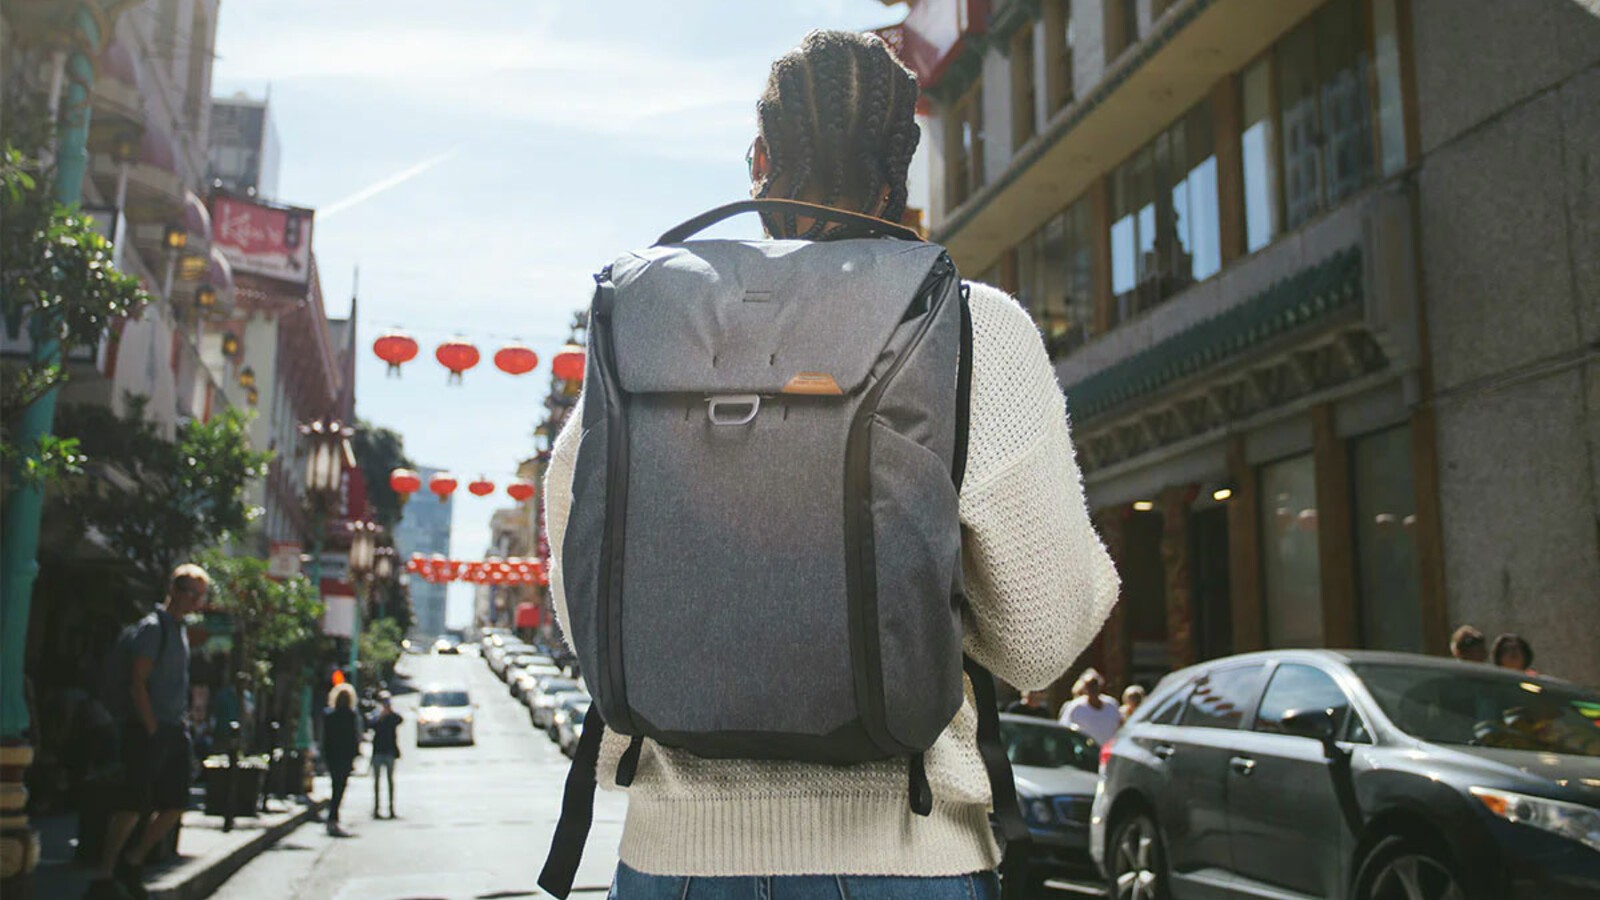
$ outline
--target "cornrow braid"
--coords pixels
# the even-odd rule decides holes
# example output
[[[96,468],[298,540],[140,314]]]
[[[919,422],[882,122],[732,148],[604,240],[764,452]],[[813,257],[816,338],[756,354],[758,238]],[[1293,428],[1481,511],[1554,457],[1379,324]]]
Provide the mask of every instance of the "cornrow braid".
[[[915,76],[893,56],[887,45],[875,35],[844,31],[813,31],[796,48],[775,61],[757,108],[758,125],[771,166],[756,188],[757,197],[782,196],[856,209],[896,221],[903,216],[907,197],[906,177],[921,134],[914,117],[918,88]],[[825,238],[831,226],[819,221],[797,236],[797,216],[785,212],[781,231],[773,228],[775,217],[763,217],[770,234],[808,239]]]

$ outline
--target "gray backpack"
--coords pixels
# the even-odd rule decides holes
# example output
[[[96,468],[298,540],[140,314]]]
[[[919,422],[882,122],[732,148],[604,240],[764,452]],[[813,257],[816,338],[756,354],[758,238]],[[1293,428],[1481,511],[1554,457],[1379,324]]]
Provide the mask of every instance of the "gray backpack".
[[[945,250],[888,221],[790,201],[758,200],[721,207],[670,231],[648,250],[623,256],[600,273],[591,310],[582,425],[562,560],[569,634],[594,697],[575,757],[563,815],[541,885],[564,898],[588,827],[601,726],[632,738],[615,775],[619,785],[631,783],[644,737],[703,757],[789,760],[844,765],[904,756],[911,809],[927,816],[932,801],[921,757],[951,721],[963,698],[961,538],[957,496],[964,466],[972,333],[965,288]],[[685,240],[719,219],[750,210],[835,221],[851,236],[819,241]],[[988,693],[990,758],[996,750],[992,679],[968,660],[976,690]],[[996,799],[1015,801],[1009,767],[990,765]]]

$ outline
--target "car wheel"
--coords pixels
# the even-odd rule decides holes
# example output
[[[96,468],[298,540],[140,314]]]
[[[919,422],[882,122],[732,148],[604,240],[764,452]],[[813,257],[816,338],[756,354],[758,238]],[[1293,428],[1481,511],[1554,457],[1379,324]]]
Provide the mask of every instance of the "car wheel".
[[[1146,814],[1138,813],[1120,822],[1114,831],[1108,850],[1107,868],[1110,876],[1109,895],[1112,900],[1169,900],[1168,878],[1163,841],[1156,823]]]
[[[1368,854],[1357,872],[1354,895],[1357,900],[1464,900],[1468,896],[1443,855],[1421,841],[1407,837],[1393,836],[1380,841]]]

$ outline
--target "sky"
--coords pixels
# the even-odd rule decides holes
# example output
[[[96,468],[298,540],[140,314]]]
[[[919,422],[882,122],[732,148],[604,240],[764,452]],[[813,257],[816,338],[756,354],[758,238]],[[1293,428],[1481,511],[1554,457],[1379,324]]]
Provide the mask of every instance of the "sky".
[[[510,502],[502,491],[481,500],[466,493],[464,484],[481,473],[502,486],[521,460],[533,454],[551,356],[564,343],[573,314],[588,303],[595,270],[699,211],[749,195],[744,155],[755,131],[754,107],[772,61],[814,28],[866,29],[894,23],[905,11],[873,0],[685,0],[669,3],[634,0],[459,0],[446,4],[408,0],[225,0],[220,9],[214,95],[266,96],[281,145],[278,201],[317,209],[313,239],[330,316],[345,315],[359,266],[357,414],[400,433],[414,462],[453,470],[464,486],[455,496],[451,555],[479,559],[488,545],[492,510]],[[423,353],[390,379],[370,347],[380,334],[396,326],[419,340]],[[432,349],[458,333],[479,345],[484,361],[453,387]],[[535,348],[541,367],[520,379],[502,373],[490,363],[494,350],[513,339]],[[452,585],[447,621],[454,627],[470,621],[472,586]],[[753,219],[718,231],[725,236],[758,237]]]

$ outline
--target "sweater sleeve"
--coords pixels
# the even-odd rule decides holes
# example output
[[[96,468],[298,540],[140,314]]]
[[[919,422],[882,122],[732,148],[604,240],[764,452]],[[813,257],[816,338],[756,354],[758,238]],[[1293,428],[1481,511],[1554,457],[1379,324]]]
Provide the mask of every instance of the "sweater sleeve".
[[[1042,689],[1061,675],[1093,639],[1118,598],[1119,580],[1111,559],[1090,522],[1070,434],[1065,401],[1039,334],[1028,315],[1005,294],[987,285],[974,284],[971,298],[974,350],[968,467],[960,498],[967,598],[965,650],[997,676],[1019,689]]]
[[[556,619],[568,648],[573,650],[567,627],[567,612],[562,565],[565,534],[571,503],[576,457],[582,434],[583,400],[581,396],[569,414],[564,426],[554,442],[545,477],[543,496],[546,534],[550,549],[549,587]]]

